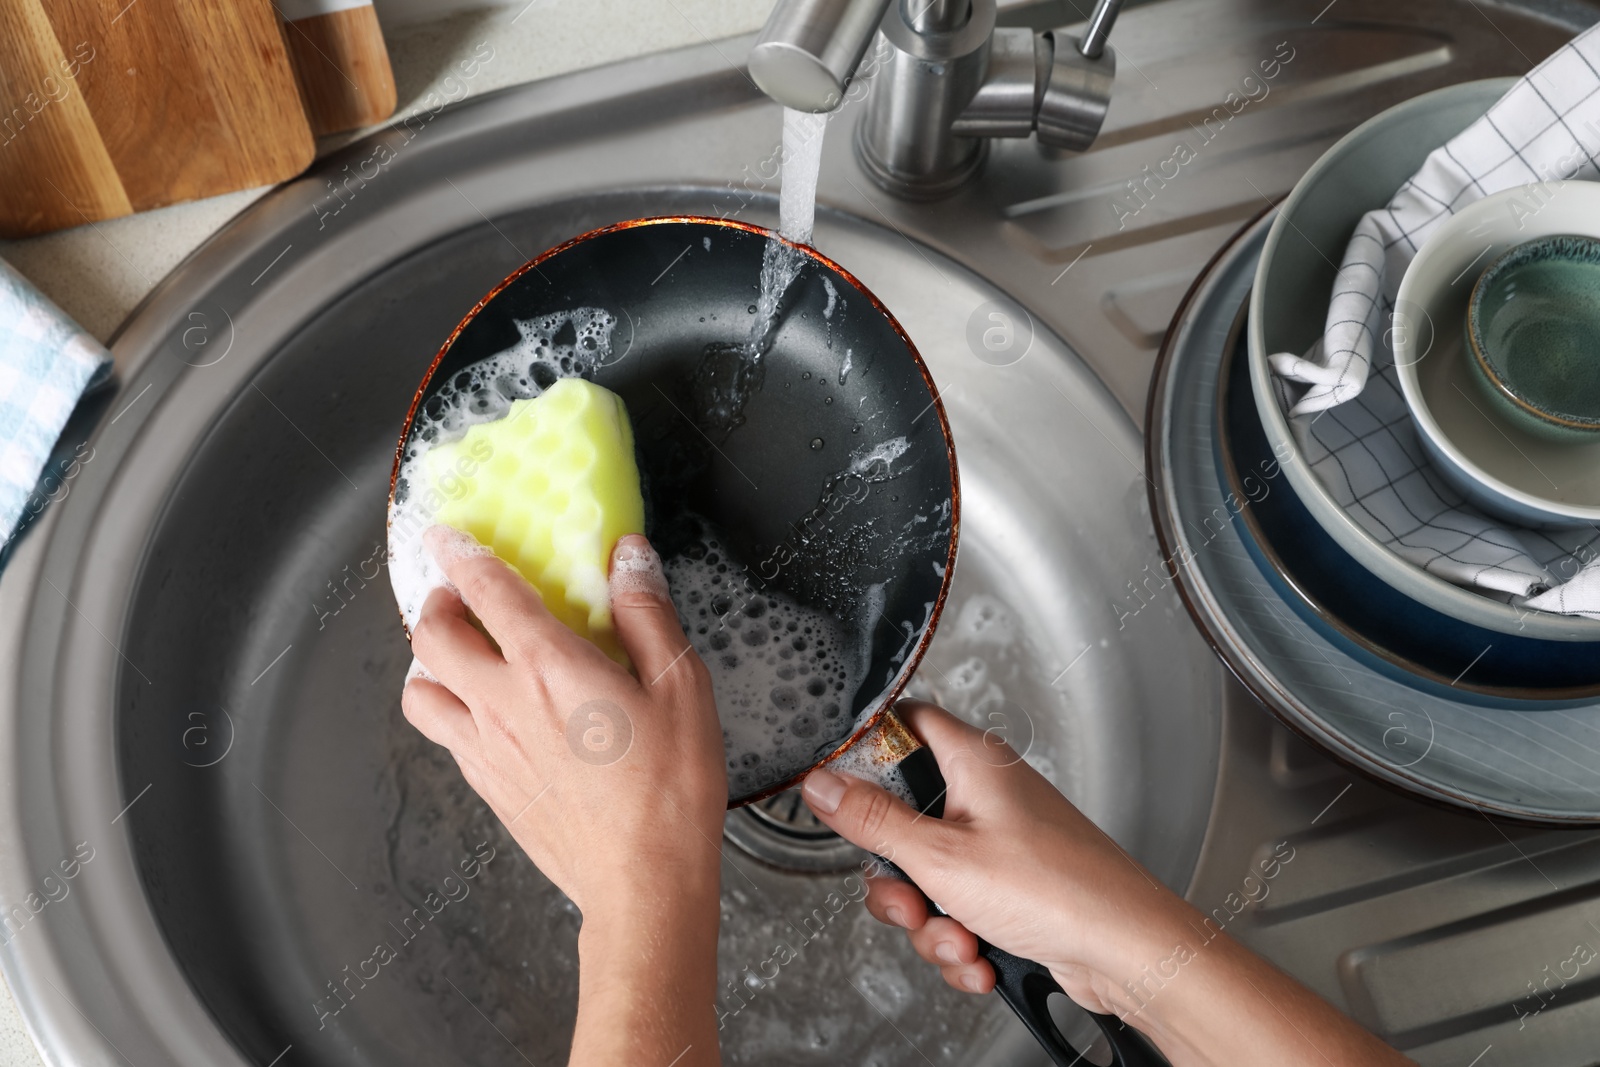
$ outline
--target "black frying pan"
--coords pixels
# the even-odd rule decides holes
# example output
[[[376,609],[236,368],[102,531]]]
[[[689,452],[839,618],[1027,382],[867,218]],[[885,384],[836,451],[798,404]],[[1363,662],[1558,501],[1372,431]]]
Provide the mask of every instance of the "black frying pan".
[[[471,311],[445,343],[414,397],[396,459],[390,497],[411,491],[398,476],[418,413],[465,368],[513,347],[523,337],[518,325],[577,308],[601,308],[615,320],[608,340],[566,368],[622,395],[632,420],[646,500],[646,533],[666,560],[699,539],[701,517],[719,526],[743,568],[727,610],[737,611],[742,597],[771,587],[838,617],[870,643],[864,680],[805,756],[786,765],[730,768],[730,808],[791,787],[814,767],[851,750],[853,771],[875,770],[886,785],[935,812],[942,807],[943,785],[931,756],[898,722],[891,710],[930,642],[954,570],[959,520],[959,484],[948,422],[927,367],[894,317],[853,276],[809,247],[793,245],[750,224],[706,218],[641,219],[596,230],[548,251],[512,274]],[[1057,988],[1045,969],[985,946],[1001,980],[999,990],[1060,1065],[1080,1062],[1050,1020],[1044,1000]],[[760,360],[748,358],[764,256],[787,249],[801,270],[786,291]],[[893,463],[851,463],[896,440]],[[1128,1034],[1114,1018],[1101,1023],[1119,1049]]]

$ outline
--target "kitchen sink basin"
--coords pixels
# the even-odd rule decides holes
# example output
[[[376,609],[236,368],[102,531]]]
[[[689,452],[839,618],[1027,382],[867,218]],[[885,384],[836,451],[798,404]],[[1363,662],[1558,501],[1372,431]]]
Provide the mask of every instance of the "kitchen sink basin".
[[[0,900],[19,901],[81,844],[92,850],[66,895],[9,934],[3,965],[35,1039],[56,1062],[209,1065],[560,1062],[575,1018],[577,912],[535,869],[461,780],[451,758],[408,728],[397,701],[410,656],[384,572],[384,507],[396,436],[423,369],[464,312],[524,260],[581,231],[633,216],[695,214],[774,222],[779,113],[732,63],[750,44],[738,38],[525,86],[410,119],[340,151],[254,205],[172,274],[114,341],[125,379],[92,428],[93,458],[20,546],[0,582],[0,849],[23,860],[0,873]],[[953,426],[964,491],[961,552],[945,619],[913,690],[997,729],[1156,875],[1208,907],[1248,871],[1258,845],[1310,831],[1346,774],[1272,729],[1223,674],[1158,567],[1137,428],[1151,359],[1169,316],[1212,252],[1340,134],[1387,103],[1452,80],[1525,69],[1514,45],[1537,57],[1571,34],[1576,11],[1495,11],[1495,23],[1468,27],[1454,4],[1342,1],[1337,16],[1224,0],[1170,0],[1133,9],[1118,24],[1119,92],[1099,148],[1059,159],[1029,143],[997,143],[981,179],[942,205],[905,205],[877,191],[850,154],[851,104],[829,127],[816,242],[891,307],[930,364]],[[727,1063],[1020,1064],[1045,1060],[997,999],[956,995],[864,912],[853,851],[817,828],[791,795],[729,816],[722,882],[720,1034]],[[1238,81],[1282,39],[1295,45],[1278,91],[1235,120],[1190,172],[1136,196],[1129,184]],[[1361,938],[1271,936],[1245,915],[1236,930],[1346,1004],[1333,959]],[[1433,814],[1363,784],[1345,806],[1424,834]],[[1007,20],[1051,26],[1073,17],[1052,3],[1008,7]],[[798,951],[773,977],[759,976],[779,941]],[[1012,333],[998,351],[983,335],[996,325]],[[1312,836],[1336,838],[1343,811]]]

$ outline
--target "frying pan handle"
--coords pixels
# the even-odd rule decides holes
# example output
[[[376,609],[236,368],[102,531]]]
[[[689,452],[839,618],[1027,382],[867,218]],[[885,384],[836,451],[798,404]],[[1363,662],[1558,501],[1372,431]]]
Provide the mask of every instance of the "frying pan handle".
[[[1038,963],[1010,954],[979,939],[979,954],[991,963],[996,975],[996,991],[1035,1037],[1057,1067],[1071,1067],[1088,1061],[1070,1046],[1061,1034],[1049,1012],[1048,1001],[1051,993],[1065,993],[1048,969]],[[1114,1015],[1089,1013],[1109,1042],[1115,1067],[1167,1067],[1167,1061],[1151,1048],[1144,1038]]]
[[[1043,1047],[1056,1067],[1073,1067],[1091,1062],[1069,1044],[1050,1015],[1048,1004],[1051,993],[1065,993],[1046,967],[1036,962],[1016,956],[979,939],[979,955],[990,962],[996,974],[996,991]],[[933,752],[913,740],[914,748],[893,763],[878,763],[882,773],[898,773],[903,790],[909,791],[918,810],[935,818],[942,817],[946,787]],[[1113,1015],[1089,1013],[1107,1039],[1113,1054],[1113,1067],[1168,1067],[1167,1062],[1142,1036]],[[890,861],[879,859],[884,873],[910,882],[908,876]],[[890,711],[891,725],[907,736],[911,734]],[[945,912],[929,899],[931,909],[941,915]]]

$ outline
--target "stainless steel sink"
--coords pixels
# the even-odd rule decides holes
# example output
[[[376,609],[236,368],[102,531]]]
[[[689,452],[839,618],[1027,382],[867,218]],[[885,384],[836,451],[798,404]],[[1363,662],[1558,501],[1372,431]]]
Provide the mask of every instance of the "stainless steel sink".
[[[9,932],[3,966],[36,1039],[58,1062],[203,1064],[559,1061],[574,1017],[576,913],[517,851],[443,756],[403,724],[396,700],[408,655],[381,568],[383,502],[393,445],[409,396],[439,341],[488,287],[537,251],[593,226],[635,215],[697,213],[773,222],[778,115],[733,64],[749,42],[735,39],[553,80],[474,101],[357,143],[260,202],[172,274],[114,342],[129,377],[94,429],[94,456],[0,577],[0,848],[26,861],[0,873],[0,901],[21,901],[82,842],[93,851],[64,896]],[[1440,914],[1489,931],[1473,904],[1491,884],[1496,908],[1528,908],[1543,893],[1517,850],[1556,852],[1581,881],[1600,874],[1575,835],[1531,834],[1431,811],[1363,784],[1291,740],[1225,680],[1156,567],[1137,427],[1152,355],[1175,305],[1213,252],[1339,134],[1387,103],[1452,80],[1522,70],[1593,14],[1577,6],[1530,11],[1456,3],[1298,5],[1172,0],[1131,10],[1119,24],[1120,81],[1101,146],[1082,157],[1052,158],[1029,143],[997,144],[981,180],[941,205],[906,205],[879,194],[852,160],[849,108],[829,130],[817,242],[892,306],[930,363],[952,418],[965,488],[964,541],[951,606],[918,686],[980,721],[999,709],[1013,740],[1131,852],[1209,911],[1237,887],[1259,849],[1289,838],[1298,854],[1269,900],[1229,927],[1430,1063],[1462,1063],[1518,1020],[1448,1008],[1469,978],[1457,967],[1433,977],[1451,996],[1419,997],[1371,959],[1432,960],[1414,947]],[[761,816],[731,815],[723,878],[722,1035],[728,1063],[1028,1063],[1038,1052],[994,1000],[954,995],[865,915],[841,851],[778,802]],[[1146,178],[1282,41],[1294,50],[1265,96],[1230,117],[1174,180]],[[1529,1027],[1545,1064],[1590,1062],[1561,1004]],[[997,354],[979,340],[1001,313],[1029,344]],[[1073,20],[1058,4],[1009,7],[1007,19],[1049,25]],[[755,977],[779,940],[800,951],[773,979]],[[379,942],[396,956],[371,970]]]

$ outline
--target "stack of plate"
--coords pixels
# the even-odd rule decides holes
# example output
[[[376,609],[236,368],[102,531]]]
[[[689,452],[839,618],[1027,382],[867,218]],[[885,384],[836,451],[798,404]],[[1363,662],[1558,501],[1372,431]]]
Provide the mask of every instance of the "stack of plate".
[[[1147,429],[1153,508],[1170,573],[1204,632],[1240,679],[1290,726],[1352,766],[1382,781],[1452,804],[1532,821],[1565,824],[1600,823],[1600,620],[1535,612],[1456,586],[1402,559],[1366,532],[1329,496],[1304,459],[1272,390],[1267,352],[1307,350],[1321,333],[1337,263],[1360,215],[1385,203],[1431,151],[1483,114],[1511,83],[1499,79],[1456,86],[1416,98],[1371,120],[1329,150],[1279,209],[1248,227],[1218,258],[1179,310],[1153,380]]]

